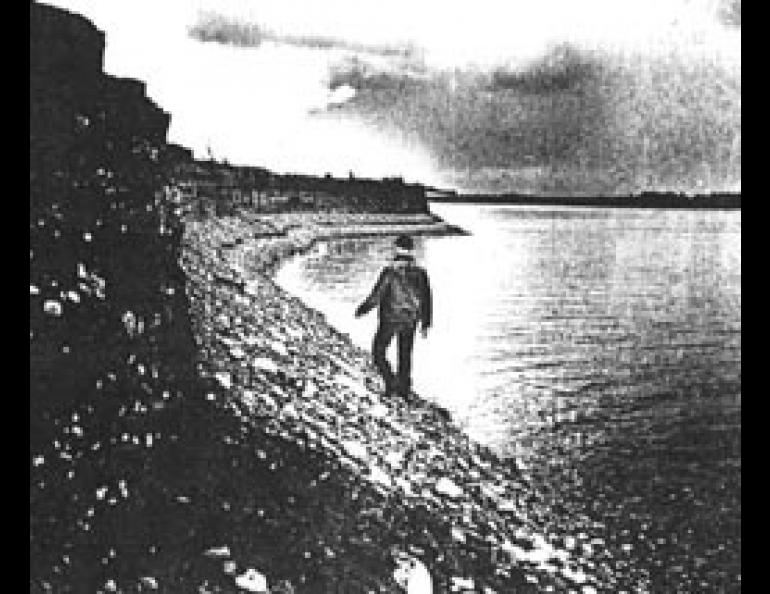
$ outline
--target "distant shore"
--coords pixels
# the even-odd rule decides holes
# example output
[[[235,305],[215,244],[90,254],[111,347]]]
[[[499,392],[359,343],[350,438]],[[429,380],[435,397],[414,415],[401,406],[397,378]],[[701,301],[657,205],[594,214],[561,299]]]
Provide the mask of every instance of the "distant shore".
[[[602,196],[598,197],[582,196],[561,197],[557,196],[538,196],[503,194],[499,195],[477,194],[461,194],[429,197],[429,201],[439,203],[507,205],[586,207],[611,208],[656,209],[728,210],[741,209],[741,194],[686,195],[674,194],[653,194],[633,196]]]

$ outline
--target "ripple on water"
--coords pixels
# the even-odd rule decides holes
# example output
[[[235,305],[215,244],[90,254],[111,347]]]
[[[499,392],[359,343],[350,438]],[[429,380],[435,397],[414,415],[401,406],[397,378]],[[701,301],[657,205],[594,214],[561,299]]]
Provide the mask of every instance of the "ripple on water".
[[[741,406],[740,213],[508,208],[451,205],[438,214],[476,233],[469,237],[420,239],[417,256],[430,271],[435,298],[434,325],[429,340],[415,345],[415,385],[419,391],[437,398],[473,437],[520,461],[529,478],[528,513],[555,538],[574,537],[581,562],[590,563],[617,590],[719,592],[740,588],[740,410]],[[391,252],[391,239],[349,241],[323,254],[296,261],[291,275],[282,278],[285,287],[325,313],[361,346],[368,349],[374,320],[354,320],[350,313],[368,291]]]

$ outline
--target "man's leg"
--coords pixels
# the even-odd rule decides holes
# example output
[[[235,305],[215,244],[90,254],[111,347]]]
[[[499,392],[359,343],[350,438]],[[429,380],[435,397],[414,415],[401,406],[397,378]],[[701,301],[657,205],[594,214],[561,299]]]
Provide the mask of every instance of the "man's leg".
[[[398,329],[398,386],[401,393],[406,396],[410,395],[411,389],[411,372],[412,354],[416,325],[411,323],[410,325]]]
[[[387,349],[395,332],[395,328],[390,324],[380,321],[374,337],[372,351],[374,364],[378,371],[384,379],[386,392],[392,392],[395,382],[395,377],[386,356]]]

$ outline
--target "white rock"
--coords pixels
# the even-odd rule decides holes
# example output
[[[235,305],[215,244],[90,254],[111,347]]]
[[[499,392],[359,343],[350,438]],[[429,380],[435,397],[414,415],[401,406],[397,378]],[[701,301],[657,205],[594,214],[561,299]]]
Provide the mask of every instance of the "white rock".
[[[388,415],[389,411],[386,405],[382,404],[383,403],[379,403],[372,406],[369,410],[369,415],[375,418],[382,418]]]
[[[252,361],[252,366],[258,369],[275,373],[279,370],[278,366],[273,360],[266,357],[258,357]]]
[[[550,552],[546,549],[536,548],[529,550],[524,550],[523,548],[515,547],[515,557],[517,560],[529,562],[535,564],[543,564],[551,558]]]
[[[35,467],[42,465],[45,461],[44,456],[40,455],[34,457],[32,462]]]
[[[464,531],[462,529],[453,526],[451,529],[451,535],[453,539],[459,542],[465,542],[466,539]]]
[[[463,495],[463,490],[455,484],[452,480],[445,477],[442,477],[436,484],[435,488],[438,493],[445,495],[452,498],[458,498]]]
[[[368,452],[366,448],[362,443],[355,441],[350,440],[342,441],[342,445],[345,451],[349,456],[360,459],[368,459]]]
[[[514,546],[510,541],[506,539],[500,546],[501,550],[508,554],[515,560],[516,558],[517,547]]]
[[[61,316],[63,311],[61,303],[55,300],[45,300],[43,307],[45,313],[55,316]]]
[[[260,292],[259,281],[257,280],[251,280],[246,282],[244,292],[253,296],[259,296]]]
[[[215,379],[226,389],[230,389],[232,386],[232,378],[229,372],[217,372],[215,375]]]
[[[242,393],[242,401],[250,408],[254,407],[257,401],[257,397],[256,393],[252,390],[248,389],[244,389]]]
[[[245,573],[235,578],[235,584],[240,588],[249,592],[264,593],[268,592],[267,578],[253,568],[249,568]]]
[[[268,407],[273,409],[277,408],[277,404],[274,398],[266,394],[262,394],[264,395],[261,395],[261,399]]]
[[[475,581],[471,578],[451,577],[451,587],[452,591],[475,591]]]
[[[157,580],[153,577],[149,576],[145,576],[145,577],[140,578],[140,581],[143,585],[148,587],[152,589],[156,589],[158,588],[158,584]]]
[[[411,483],[403,478],[399,477],[395,479],[395,483],[408,495],[410,496],[414,494]]]
[[[228,546],[223,546],[219,547],[214,547],[209,549],[204,552],[204,556],[212,558],[224,558],[232,556],[230,550]]]
[[[562,575],[567,579],[572,581],[578,584],[582,584],[587,581],[587,577],[585,573],[579,569],[573,570],[568,567],[563,567],[561,571]]]
[[[501,495],[504,489],[502,486],[488,483],[484,483],[479,486],[484,496],[488,498],[493,500],[497,500]],[[473,461],[477,464],[479,463],[476,460]]]
[[[422,562],[414,558],[409,558],[405,560],[399,560],[393,575],[395,581],[405,590],[407,594],[433,594],[433,588],[432,579],[429,572]]]
[[[392,451],[385,455],[384,459],[390,466],[395,467],[401,466],[403,462],[404,458],[404,452]]]
[[[317,389],[315,385],[312,381],[308,380],[305,385],[303,390],[303,394],[302,394],[304,398],[309,399],[316,393]]]
[[[392,482],[388,474],[383,471],[382,469],[375,465],[371,465],[369,469],[369,478],[374,482],[376,482],[387,487],[392,487]]]

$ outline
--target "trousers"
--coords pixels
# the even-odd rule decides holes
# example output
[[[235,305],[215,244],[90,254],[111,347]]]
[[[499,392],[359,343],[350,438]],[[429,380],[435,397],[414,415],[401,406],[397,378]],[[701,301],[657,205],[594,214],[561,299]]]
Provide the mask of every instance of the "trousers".
[[[398,390],[407,393],[411,390],[411,375],[412,353],[417,322],[395,322],[384,320],[380,320],[374,337],[372,350],[373,354],[374,364],[378,371],[385,381],[386,391]],[[395,335],[397,339],[398,361],[397,374],[394,374],[386,356],[387,348]]]

